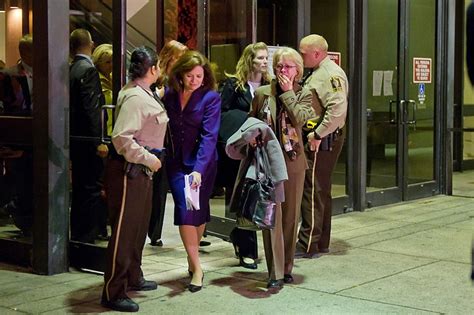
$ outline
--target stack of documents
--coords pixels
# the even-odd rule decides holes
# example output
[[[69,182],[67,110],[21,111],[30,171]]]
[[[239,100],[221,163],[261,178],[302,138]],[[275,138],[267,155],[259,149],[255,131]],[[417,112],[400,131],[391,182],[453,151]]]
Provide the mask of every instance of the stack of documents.
[[[187,211],[188,210],[200,210],[199,198],[200,190],[199,185],[197,188],[193,189],[192,190],[191,186],[193,179],[192,175],[184,175],[185,186],[184,189],[186,204]]]

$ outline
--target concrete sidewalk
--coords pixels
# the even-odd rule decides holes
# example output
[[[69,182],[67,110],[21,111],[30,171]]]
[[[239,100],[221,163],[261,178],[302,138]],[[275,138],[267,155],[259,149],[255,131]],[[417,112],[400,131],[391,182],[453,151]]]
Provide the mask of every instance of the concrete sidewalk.
[[[271,294],[266,289],[266,270],[261,239],[259,243],[262,260],[255,272],[238,267],[231,244],[209,236],[212,245],[204,248],[201,255],[205,274],[203,291],[191,293],[185,289],[188,282],[186,255],[183,247],[177,238],[171,242],[165,242],[165,248],[146,246],[144,255],[144,271],[148,279],[157,281],[160,286],[157,290],[131,296],[140,304],[140,312],[148,314],[243,314],[286,314],[401,313],[429,313],[474,314],[473,298],[474,289],[470,280],[471,260],[471,249],[474,209],[472,197],[438,196],[431,198],[372,209],[363,213],[351,213],[334,217],[331,253],[316,259],[300,259],[296,261],[294,272],[295,284],[287,285],[277,294]],[[34,275],[25,270],[6,265],[0,265],[0,314],[35,313],[61,314],[68,313],[95,313],[110,312],[99,305],[102,286],[102,276],[75,271],[51,277]]]

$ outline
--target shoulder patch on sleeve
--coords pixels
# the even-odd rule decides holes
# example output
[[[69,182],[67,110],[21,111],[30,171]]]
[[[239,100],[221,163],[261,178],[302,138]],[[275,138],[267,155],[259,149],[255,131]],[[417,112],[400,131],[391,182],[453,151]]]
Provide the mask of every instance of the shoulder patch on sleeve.
[[[342,90],[342,84],[340,78],[336,77],[330,77],[330,81],[332,88],[333,92],[343,91]]]

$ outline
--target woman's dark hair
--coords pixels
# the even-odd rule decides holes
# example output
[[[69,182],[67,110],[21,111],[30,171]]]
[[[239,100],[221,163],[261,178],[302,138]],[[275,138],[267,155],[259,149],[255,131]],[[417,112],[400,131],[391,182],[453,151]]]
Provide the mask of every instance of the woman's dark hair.
[[[158,61],[158,57],[156,52],[152,49],[146,46],[142,46],[137,48],[132,52],[128,74],[130,80],[134,80],[138,78],[144,77],[147,72],[152,66],[156,66]]]
[[[179,59],[174,65],[171,71],[169,82],[170,86],[177,91],[182,91],[184,87],[183,84],[183,78],[186,73],[191,71],[197,66],[201,66],[204,71],[204,77],[202,85],[203,88],[209,90],[216,90],[216,81],[215,76],[209,62],[207,58],[197,51],[190,50],[183,54]]]

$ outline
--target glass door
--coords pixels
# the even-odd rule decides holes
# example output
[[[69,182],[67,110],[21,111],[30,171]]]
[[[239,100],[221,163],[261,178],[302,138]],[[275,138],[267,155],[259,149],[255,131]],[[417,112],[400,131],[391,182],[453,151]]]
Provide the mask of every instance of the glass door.
[[[254,41],[254,35],[255,29],[254,24],[255,12],[254,8],[255,0],[212,0],[207,2],[206,20],[208,24],[206,30],[202,30],[205,34],[206,40],[205,44],[209,59],[213,65],[218,83],[226,79],[226,74],[231,74],[235,73],[235,68],[242,52],[246,46]],[[211,220],[206,228],[208,234],[228,240],[231,230],[235,227],[235,214],[229,211],[229,205],[232,191],[224,187],[226,183],[236,178],[228,178],[232,172],[228,173],[224,162],[220,163],[213,193],[210,201],[211,211]],[[224,150],[225,143],[219,141],[218,146],[218,153],[220,157],[226,154]]]
[[[367,18],[368,35],[367,46],[367,178],[367,207],[432,195],[435,188],[435,117],[434,112],[436,101],[435,71],[436,31],[436,0],[420,0],[416,1],[402,0],[369,0]]]
[[[400,101],[401,119],[403,130],[403,178],[402,185],[404,189],[403,199],[407,200],[432,195],[437,191],[435,180],[435,169],[436,165],[435,150],[435,138],[436,78],[435,66],[436,62],[436,0],[414,0],[405,2],[406,13],[405,26],[406,35],[404,39],[405,53],[405,82],[403,88],[404,98]]]

